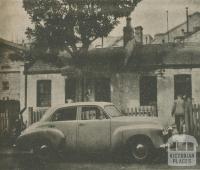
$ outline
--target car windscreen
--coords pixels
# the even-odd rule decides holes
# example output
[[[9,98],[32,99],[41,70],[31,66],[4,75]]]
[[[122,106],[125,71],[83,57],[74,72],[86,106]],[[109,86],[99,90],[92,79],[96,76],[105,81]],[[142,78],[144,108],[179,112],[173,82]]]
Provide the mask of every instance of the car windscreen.
[[[125,116],[113,105],[106,105],[104,108],[106,112],[107,113],[112,117],[116,117]]]
[[[41,121],[46,121],[50,119],[52,112],[56,109],[53,108],[51,108],[47,110],[44,114],[40,120]]]

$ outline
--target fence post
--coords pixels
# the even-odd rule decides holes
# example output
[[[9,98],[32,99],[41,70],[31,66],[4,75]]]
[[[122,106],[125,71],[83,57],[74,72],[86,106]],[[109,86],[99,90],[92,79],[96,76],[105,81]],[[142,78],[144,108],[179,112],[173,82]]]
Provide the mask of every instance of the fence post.
[[[197,132],[196,136],[199,136],[200,134],[200,124],[199,120],[200,112],[200,104],[198,104],[198,110],[196,118],[196,120]]]
[[[135,109],[135,116],[138,116],[138,111],[136,106]]]
[[[7,128],[7,129],[10,133],[10,129],[9,118],[9,114],[8,110],[6,110],[5,115],[5,127],[3,128]]]
[[[28,107],[28,126],[32,124],[32,117],[33,111],[33,107]]]

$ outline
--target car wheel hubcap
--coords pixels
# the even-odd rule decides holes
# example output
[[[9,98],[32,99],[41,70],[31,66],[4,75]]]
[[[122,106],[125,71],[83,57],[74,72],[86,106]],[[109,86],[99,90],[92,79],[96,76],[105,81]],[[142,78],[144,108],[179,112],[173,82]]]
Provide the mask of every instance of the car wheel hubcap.
[[[133,155],[138,159],[142,159],[146,158],[147,152],[146,147],[142,144],[137,144],[134,149]]]

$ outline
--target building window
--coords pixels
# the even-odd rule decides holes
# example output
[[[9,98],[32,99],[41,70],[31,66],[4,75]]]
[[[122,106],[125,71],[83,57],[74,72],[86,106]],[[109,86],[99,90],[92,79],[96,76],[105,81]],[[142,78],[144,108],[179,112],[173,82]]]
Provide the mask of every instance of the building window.
[[[2,89],[5,90],[9,90],[9,82],[7,81],[3,81],[2,84]]]
[[[140,105],[143,106],[149,106],[156,105],[157,101],[157,80],[156,76],[145,76],[140,78]]]
[[[38,80],[37,83],[37,107],[47,107],[51,106],[51,80]]]
[[[74,78],[69,78],[65,80],[65,102],[71,101],[69,100],[75,101],[76,97],[76,79]]]

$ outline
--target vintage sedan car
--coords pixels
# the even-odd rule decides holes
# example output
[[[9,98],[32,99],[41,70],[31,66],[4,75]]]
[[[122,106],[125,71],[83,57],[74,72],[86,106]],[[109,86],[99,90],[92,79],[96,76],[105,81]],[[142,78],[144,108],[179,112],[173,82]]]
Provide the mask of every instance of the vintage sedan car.
[[[51,108],[46,112],[40,121],[30,126],[21,133],[17,140],[17,147],[21,149],[27,149],[31,150],[35,153],[37,153],[43,149],[47,149],[55,151],[65,151],[70,154],[72,152],[102,153],[107,152],[119,154],[119,151],[128,151],[132,159],[134,159],[139,162],[146,161],[151,157],[154,150],[155,150],[164,144],[162,132],[162,128],[157,118],[150,117],[126,116],[121,113],[112,103],[102,102],[83,102],[81,103],[73,103]]]

